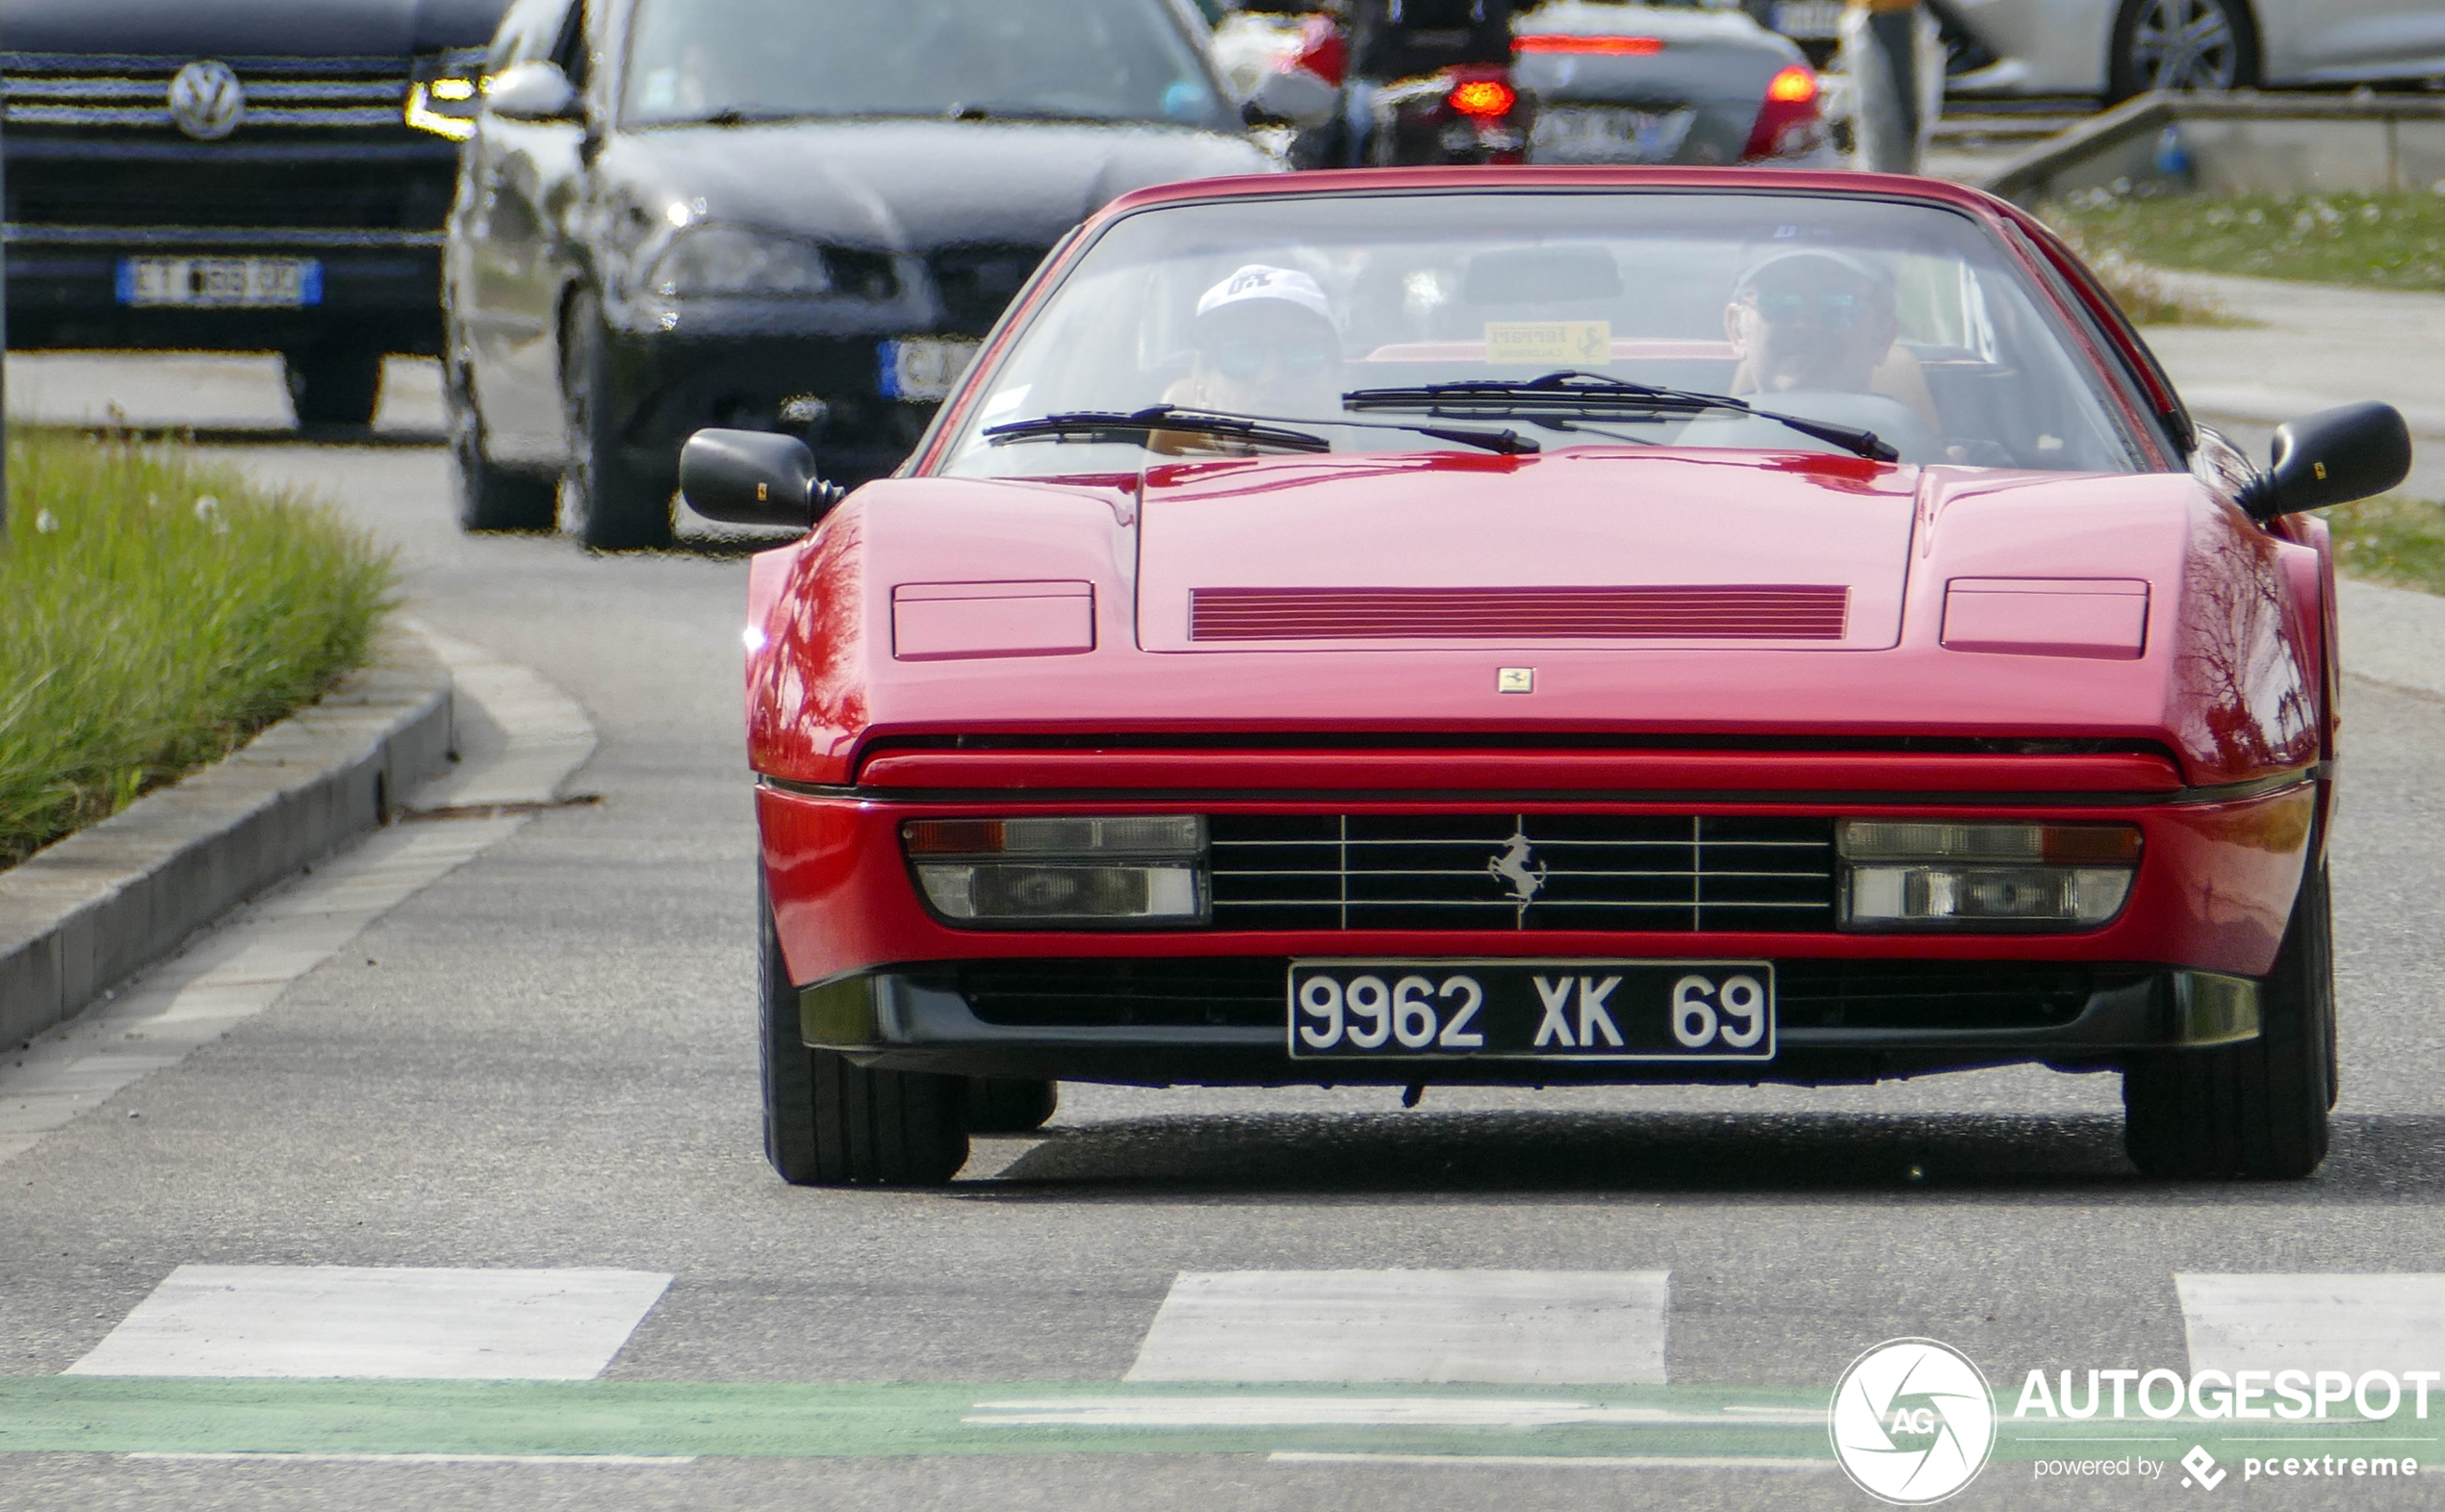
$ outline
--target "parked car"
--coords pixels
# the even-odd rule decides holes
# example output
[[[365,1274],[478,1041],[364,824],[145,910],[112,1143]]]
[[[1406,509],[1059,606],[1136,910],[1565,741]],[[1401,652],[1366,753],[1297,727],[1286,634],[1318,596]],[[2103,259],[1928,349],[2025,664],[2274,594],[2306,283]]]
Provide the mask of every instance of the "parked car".
[[[897,467],[1001,310],[1060,238],[1109,198],[1140,185],[1264,167],[1205,57],[1203,17],[1174,0],[931,0],[916,6],[811,6],[793,0],[517,0],[484,64],[490,82],[449,222],[447,385],[463,524],[472,529],[549,527],[555,510],[589,548],[651,547],[669,541],[679,445],[709,424],[787,430],[810,443],[830,476],[860,481]]]
[[[1948,0],[1953,18],[1995,61],[1952,78],[1950,89],[1965,93],[2021,94],[2091,93],[2114,102],[2147,90],[2347,85],[2445,78],[2445,8],[2427,0]]]
[[[502,11],[502,0],[224,0],[182,7],[142,0],[11,0],[0,12],[0,87],[6,97],[7,329],[12,349],[118,347],[280,351],[297,419],[305,424],[365,424],[373,415],[386,352],[439,353],[441,230],[476,87],[475,64]]]
[[[1694,164],[1775,163],[1795,167],[1834,166],[1816,76],[1797,44],[1762,27],[1740,9],[1698,0],[1614,3],[1610,0],[1555,0],[1522,15],[1515,24],[1515,83],[1539,103],[1526,161],[1559,164]]]
[[[2300,1176],[2321,1162],[2335,1088],[2326,851],[2337,684],[2327,526],[2305,510],[2393,487],[2409,463],[2401,415],[2354,405],[2283,427],[2264,473],[2193,421],[2110,297],[2045,226],[2004,202],[1939,181],[1821,171],[1480,167],[1217,181],[1127,195],[1088,223],[1004,318],[903,473],[840,498],[790,438],[712,430],[688,443],[686,495],[713,517],[814,525],[750,571],[746,726],[761,832],[766,1147],[791,1182],[939,1182],[961,1166],[967,1130],[1041,1118],[1055,1079],[1211,1084],[1841,1083],[2023,1062],[2122,1074],[2130,1155],[2155,1174]]]

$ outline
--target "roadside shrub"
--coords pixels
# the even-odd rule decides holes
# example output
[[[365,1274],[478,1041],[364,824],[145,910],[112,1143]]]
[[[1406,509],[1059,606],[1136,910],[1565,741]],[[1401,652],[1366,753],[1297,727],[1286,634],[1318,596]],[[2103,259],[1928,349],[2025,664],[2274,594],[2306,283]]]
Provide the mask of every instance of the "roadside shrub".
[[[253,733],[313,700],[367,656],[395,580],[389,553],[326,509],[291,496],[264,494],[232,470],[201,464],[182,448],[11,427],[7,457],[10,515],[0,544],[0,868],[235,748]]]

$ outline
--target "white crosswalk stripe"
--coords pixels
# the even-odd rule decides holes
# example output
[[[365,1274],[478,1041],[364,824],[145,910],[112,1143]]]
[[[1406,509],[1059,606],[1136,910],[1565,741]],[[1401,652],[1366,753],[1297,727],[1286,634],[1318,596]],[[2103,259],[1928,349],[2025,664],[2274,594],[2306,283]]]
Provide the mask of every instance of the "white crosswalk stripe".
[[[1125,1378],[1132,1381],[1443,1382],[1566,1384],[1663,1383],[1668,1271],[1341,1270],[1183,1272],[1176,1277]]]
[[[182,1266],[66,1373],[116,1376],[434,1378],[589,1380],[606,1367],[669,1284],[670,1275],[617,1269],[512,1269]]]
[[[2193,1370],[2342,1371],[2355,1377],[2368,1371],[2445,1370],[2445,1273],[2175,1273]]]

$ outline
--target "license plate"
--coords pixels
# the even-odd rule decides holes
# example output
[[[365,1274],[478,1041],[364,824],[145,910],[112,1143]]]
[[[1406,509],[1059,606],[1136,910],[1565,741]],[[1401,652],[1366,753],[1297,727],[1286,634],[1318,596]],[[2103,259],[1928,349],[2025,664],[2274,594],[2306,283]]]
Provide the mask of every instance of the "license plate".
[[[1656,163],[1671,160],[1681,149],[1697,116],[1694,108],[1656,112],[1631,109],[1564,106],[1548,108],[1539,115],[1531,132],[1531,151],[1543,162]]]
[[[130,258],[119,261],[117,274],[117,302],[130,306],[216,307],[243,308],[297,307],[320,304],[322,296],[322,269],[318,260],[284,258]]]
[[[979,342],[952,339],[906,338],[883,341],[880,346],[880,387],[885,397],[905,400],[938,401],[946,397],[982,346]]]
[[[1780,0],[1771,9],[1771,26],[1774,31],[1796,39],[1821,40],[1836,38],[1839,34],[1843,0]]]
[[[1289,975],[1288,1046],[1294,1059],[1403,1059],[1504,1058],[1584,1061],[1770,1061],[1775,1055],[1774,972],[1768,961],[1414,961],[1320,960],[1293,961]]]

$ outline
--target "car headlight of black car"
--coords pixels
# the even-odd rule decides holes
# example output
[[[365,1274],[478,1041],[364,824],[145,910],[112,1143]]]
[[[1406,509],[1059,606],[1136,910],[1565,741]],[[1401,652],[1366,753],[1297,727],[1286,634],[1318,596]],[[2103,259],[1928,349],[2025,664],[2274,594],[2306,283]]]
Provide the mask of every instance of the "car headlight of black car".
[[[1200,922],[1206,912],[1205,825],[1201,815],[972,818],[911,821],[903,827],[904,843],[926,900],[948,922],[1005,926],[1176,924]]]
[[[714,224],[683,232],[657,257],[647,284],[655,295],[667,298],[744,296],[787,297],[822,296],[835,293],[841,281],[825,248],[796,238],[744,227]]]
[[[473,50],[444,54],[419,61],[414,68],[404,110],[406,124],[460,142],[472,138],[480,107],[482,52]]]
[[[1841,860],[1841,924],[1859,931],[1915,930],[2085,929],[2108,923],[2123,909],[2141,853],[2141,831],[2128,825],[1845,819],[1837,826],[1837,842]]]

